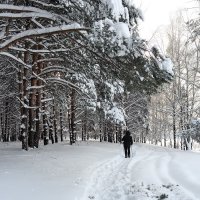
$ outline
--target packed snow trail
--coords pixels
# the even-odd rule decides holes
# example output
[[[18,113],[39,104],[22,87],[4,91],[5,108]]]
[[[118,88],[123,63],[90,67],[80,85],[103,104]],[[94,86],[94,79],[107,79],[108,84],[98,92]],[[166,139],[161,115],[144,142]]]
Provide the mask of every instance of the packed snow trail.
[[[200,185],[197,181],[192,182],[187,175],[188,170],[181,167],[182,162],[178,164],[175,158],[182,156],[185,157],[185,152],[177,151],[165,148],[146,145],[134,144],[133,158],[124,158],[122,155],[118,156],[96,168],[95,172],[93,174],[83,197],[81,200],[87,200],[91,199],[100,200],[136,200],[157,199],[180,200],[187,200],[200,199]],[[200,155],[196,154],[198,158],[200,161]],[[199,173],[197,167],[195,172]],[[191,153],[194,157],[195,154]]]
[[[0,199],[5,200],[26,200],[28,195],[29,200],[92,200],[162,200],[200,200],[200,175],[199,171],[200,161],[200,153],[189,152],[171,149],[145,144],[133,144],[133,158],[124,158],[122,145],[117,144],[94,142],[79,142],[72,146],[67,142],[57,144],[45,146],[27,152],[20,149],[21,143],[0,143]]]
[[[118,151],[118,146],[114,144],[109,145],[98,142],[78,142],[74,145],[69,145],[69,141],[45,146],[41,144],[39,149],[31,149],[28,151],[21,150],[21,143],[0,143],[0,200],[27,200],[27,195],[29,200],[75,200],[80,198],[84,192],[86,183],[94,166],[95,166],[113,158]]]

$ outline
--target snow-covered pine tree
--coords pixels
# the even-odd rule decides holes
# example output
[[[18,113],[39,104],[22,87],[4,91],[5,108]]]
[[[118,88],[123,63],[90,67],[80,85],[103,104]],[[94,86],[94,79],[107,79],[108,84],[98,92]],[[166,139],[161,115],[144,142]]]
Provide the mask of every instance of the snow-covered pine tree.
[[[130,91],[134,88],[145,90],[150,93],[155,90],[161,84],[171,78],[171,72],[168,67],[168,60],[162,56],[155,50],[152,51],[147,48],[146,42],[139,37],[137,29],[137,20],[142,17],[140,11],[128,0],[119,0],[115,1],[101,0],[97,1],[91,0],[80,1],[70,0],[47,1],[39,0],[13,1],[9,0],[0,4],[1,33],[0,42],[0,55],[8,56],[18,62],[21,66],[19,78],[23,78],[20,87],[20,101],[23,108],[21,112],[22,124],[21,122],[23,148],[27,149],[34,146],[38,147],[39,139],[41,135],[40,128],[40,114],[46,115],[45,111],[41,114],[41,98],[48,95],[43,95],[43,92],[51,93],[52,87],[46,90],[49,84],[55,88],[60,85],[74,89],[70,79],[65,80],[66,75],[70,73],[84,74],[88,80],[93,79],[95,86],[101,87],[101,91],[97,96],[105,106],[100,108],[107,109],[107,104],[111,108],[118,103],[111,100],[104,79],[112,85],[116,81],[123,82],[125,90]],[[57,125],[56,120],[57,106],[54,105],[52,122],[49,128],[52,137],[52,126],[54,123],[54,134],[57,142]],[[99,75],[97,77],[96,66],[98,66]],[[74,106],[76,102],[71,102]]]
[[[38,62],[38,60],[45,59],[44,54],[54,52],[60,49],[59,44],[53,45],[49,48],[49,44],[45,36],[50,35],[63,34],[67,32],[75,32],[79,30],[82,30],[78,24],[68,25],[72,23],[64,17],[55,13],[47,11],[48,5],[41,1],[43,9],[40,9],[39,6],[35,6],[33,1],[10,1],[0,5],[2,28],[1,43],[0,48],[2,52],[1,55],[5,55],[10,57],[22,64],[22,68],[21,72],[24,74],[19,77],[23,77],[22,91],[23,93],[21,101],[23,106],[21,117],[22,119],[21,129],[22,129],[21,137],[24,149],[28,149],[28,145],[31,147],[38,146],[40,135],[40,124],[39,111],[41,106],[42,86],[42,80],[36,76],[41,73],[41,72],[44,67],[44,62]],[[32,74],[31,82],[29,86],[28,77],[31,72]],[[52,38],[50,42],[53,44],[54,40],[60,38]],[[28,127],[28,109],[29,111],[29,130]],[[49,4],[53,7],[57,7],[55,4]],[[30,89],[30,99],[28,102],[29,91]],[[19,57],[19,53],[21,53],[22,57]],[[33,67],[29,64],[33,63]],[[12,29],[12,34],[9,30]],[[33,123],[36,119],[36,124]]]

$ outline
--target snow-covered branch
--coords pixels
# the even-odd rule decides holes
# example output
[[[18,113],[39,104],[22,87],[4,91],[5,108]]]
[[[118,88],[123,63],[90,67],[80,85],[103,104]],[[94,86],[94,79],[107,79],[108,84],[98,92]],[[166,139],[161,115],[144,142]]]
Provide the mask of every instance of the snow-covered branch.
[[[61,66],[49,66],[51,67],[47,67],[43,69],[43,70],[39,75],[39,76],[42,75],[52,72],[66,72],[66,68]]]
[[[3,56],[7,57],[17,62],[25,67],[29,68],[30,70],[31,66],[29,65],[28,65],[25,63],[19,58],[18,58],[11,54],[7,52],[0,52],[0,55]]]
[[[9,47],[10,45],[22,40],[22,39],[31,38],[42,36],[46,36],[49,35],[65,33],[70,32],[88,31],[90,29],[83,27],[82,28],[79,24],[75,23],[74,24],[66,25],[59,26],[46,28],[42,29],[33,29],[25,31],[21,33],[17,34],[13,36],[12,37],[1,44],[0,45],[0,49],[1,51]]]
[[[50,77],[52,78],[47,78],[46,81],[59,83],[65,85],[66,85],[72,88],[80,90],[81,89],[74,84],[66,80],[60,79],[61,78],[56,78]]]
[[[30,12],[45,13],[49,13],[48,11],[40,9],[35,7],[27,6],[19,6],[8,4],[0,4],[0,11],[4,11],[2,12],[9,11],[26,12]]]
[[[40,13],[34,12],[30,12],[28,13],[0,13],[0,18],[7,19],[29,19],[34,18],[32,19],[42,18],[52,20],[54,20],[55,22],[56,18],[54,15],[50,14]]]

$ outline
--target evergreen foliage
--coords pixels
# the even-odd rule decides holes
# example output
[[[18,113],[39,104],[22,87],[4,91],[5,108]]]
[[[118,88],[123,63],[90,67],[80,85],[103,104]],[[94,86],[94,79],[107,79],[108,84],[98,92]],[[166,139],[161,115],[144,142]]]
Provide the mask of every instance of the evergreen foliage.
[[[58,129],[63,139],[63,130],[70,135],[70,144],[74,143],[77,138],[77,131],[81,131],[89,137],[89,132],[95,134],[99,131],[98,137],[111,138],[110,141],[118,141],[117,131],[121,132],[121,127],[125,122],[126,115],[123,111],[123,101],[125,94],[137,92],[146,95],[154,93],[161,84],[170,81],[173,75],[170,69],[171,65],[168,58],[164,57],[155,48],[149,49],[147,42],[140,38],[137,27],[138,21],[142,16],[140,10],[127,0],[110,1],[106,0],[60,0],[54,1],[34,0],[11,0],[0,3],[0,27],[1,31],[0,40],[0,66],[5,66],[5,57],[9,58],[10,64],[3,72],[8,78],[5,83],[3,75],[1,78],[1,84],[6,83],[8,97],[11,93],[15,100],[9,100],[9,104],[15,102],[15,107],[18,111],[21,122],[15,126],[22,130],[17,133],[24,149],[38,147],[40,139],[44,139],[44,144],[48,144],[49,139],[53,142],[58,142]],[[18,88],[12,87],[13,83],[18,83]],[[0,99],[5,92],[0,90]],[[8,112],[2,111],[2,115],[7,116]],[[7,74],[7,70],[11,70],[11,75]],[[69,122],[63,124],[65,120]],[[10,126],[6,124],[0,126]],[[112,136],[115,131],[116,135]]]

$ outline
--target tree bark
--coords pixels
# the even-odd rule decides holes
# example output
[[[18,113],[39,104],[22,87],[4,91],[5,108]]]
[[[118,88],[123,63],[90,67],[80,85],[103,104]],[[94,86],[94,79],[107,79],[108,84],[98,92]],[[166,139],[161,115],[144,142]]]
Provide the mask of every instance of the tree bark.
[[[42,81],[39,79],[37,79],[37,87],[39,87],[40,89],[37,89],[36,96],[36,130],[34,140],[34,145],[37,149],[39,146],[39,141],[41,136],[40,121],[40,114],[41,102],[42,92],[40,87],[41,85],[42,87]],[[37,74],[40,74],[42,70],[43,66],[43,64],[44,63],[41,62],[37,63]],[[40,55],[38,55],[38,60],[42,59],[42,56]],[[40,49],[43,47],[39,46],[38,45],[38,49]]]
[[[46,103],[47,102],[43,101],[42,106],[43,120],[43,137],[44,145],[48,145],[49,141],[47,128],[48,126],[47,120],[46,107]],[[45,94],[43,90],[43,100],[45,100]]]
[[[58,139],[57,126],[56,110],[55,105],[55,99],[53,102],[53,117],[54,131],[55,143],[58,143]]]
[[[36,115],[35,108],[32,107],[36,107],[36,91],[35,87],[37,86],[37,79],[34,74],[37,74],[37,58],[38,56],[35,52],[33,55],[33,63],[31,79],[31,87],[34,87],[30,89],[29,102],[29,106],[33,108],[30,108],[29,111],[29,136],[28,141],[29,147],[34,148],[34,144],[35,130],[35,121]]]
[[[72,143],[75,143],[76,138],[75,127],[75,90],[76,89],[72,88],[71,95],[71,116],[70,114],[71,118],[71,125],[72,139]]]
[[[22,116],[21,128],[22,144],[22,149],[28,150],[28,110],[27,106],[29,105],[28,97],[28,93],[27,89],[28,85],[28,70],[25,66],[24,68],[23,79],[23,103]],[[24,63],[28,64],[29,54],[27,50],[24,54]],[[28,49],[28,45],[26,41],[25,48],[26,49]]]
[[[63,142],[63,113],[61,108],[60,110],[60,132],[61,142]]]
[[[55,141],[54,142],[53,129],[53,118],[52,113],[49,120],[49,137],[52,143],[53,145]]]

